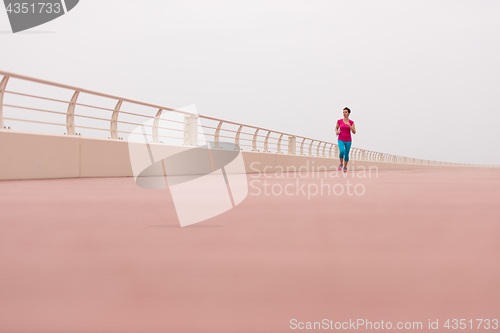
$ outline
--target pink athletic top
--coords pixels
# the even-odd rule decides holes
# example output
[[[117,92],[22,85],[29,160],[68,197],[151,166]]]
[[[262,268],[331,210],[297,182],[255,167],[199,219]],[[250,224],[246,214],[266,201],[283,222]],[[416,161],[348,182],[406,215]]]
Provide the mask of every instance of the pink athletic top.
[[[338,136],[338,140],[344,141],[347,142],[352,141],[351,135],[351,131],[349,126],[348,125],[344,123],[343,119],[339,119],[338,122],[339,126],[340,125],[339,129],[340,131],[340,135]],[[350,122],[351,126],[354,122],[351,120],[349,120],[349,124]]]

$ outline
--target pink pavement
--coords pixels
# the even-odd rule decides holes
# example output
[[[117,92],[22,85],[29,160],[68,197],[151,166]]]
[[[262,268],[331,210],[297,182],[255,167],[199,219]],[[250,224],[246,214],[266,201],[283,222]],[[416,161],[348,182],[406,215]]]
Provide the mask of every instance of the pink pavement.
[[[0,332],[292,332],[290,321],[317,322],[327,319],[334,323],[360,319],[376,322],[423,322],[423,331],[428,331],[428,322],[439,320],[440,331],[450,331],[442,327],[447,319],[500,318],[500,171],[489,169],[451,169],[433,170],[379,171],[377,177],[355,179],[319,177],[300,178],[292,173],[286,178],[248,177],[254,182],[246,199],[233,210],[198,224],[180,229],[169,191],[137,188],[132,178],[107,178],[0,181]],[[266,179],[276,189],[298,180],[306,186],[322,182],[364,184],[364,195],[317,195],[254,195]]]

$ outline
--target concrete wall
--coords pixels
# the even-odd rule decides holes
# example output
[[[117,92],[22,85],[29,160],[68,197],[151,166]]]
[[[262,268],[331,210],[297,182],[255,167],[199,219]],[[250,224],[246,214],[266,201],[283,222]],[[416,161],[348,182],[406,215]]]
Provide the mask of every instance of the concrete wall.
[[[22,132],[2,129],[0,133],[0,180],[19,179],[40,179],[86,177],[118,177],[133,176],[129,155],[128,141],[118,140],[90,138],[85,137]],[[269,153],[242,151],[243,157],[247,173],[259,172],[300,171],[317,171],[319,166],[334,171],[338,165],[338,159],[288,155]],[[350,160],[349,166],[357,169],[376,166],[380,169],[405,169],[444,168],[442,166],[418,165]],[[151,144],[153,150],[159,150],[163,151],[162,155],[167,156],[190,149],[189,147],[171,146],[160,144]],[[189,173],[188,169],[182,169],[178,173]]]

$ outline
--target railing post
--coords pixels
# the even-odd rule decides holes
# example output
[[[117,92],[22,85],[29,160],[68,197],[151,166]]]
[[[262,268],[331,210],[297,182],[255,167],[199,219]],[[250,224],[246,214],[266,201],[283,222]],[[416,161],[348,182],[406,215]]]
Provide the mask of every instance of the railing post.
[[[317,146],[316,152],[316,156],[319,157],[320,157],[320,151],[319,153],[320,146],[322,142],[320,141]]]
[[[76,102],[79,95],[79,91],[75,91],[75,92],[72,97],[68,107],[67,114],[66,123],[68,135],[74,135],[76,134],[75,129],[74,117]]]
[[[198,116],[192,115],[188,115],[184,114],[184,145],[191,146],[197,146],[198,132],[197,134],[198,126]],[[220,131],[220,126],[223,124],[220,122],[216,132],[216,137],[214,141],[216,142],[216,148],[218,148],[218,131]]]
[[[159,121],[162,114],[163,109],[159,109],[153,121],[152,134],[154,143],[158,143],[160,142],[159,135],[158,126],[159,128]]]
[[[303,151],[304,141],[305,143],[305,139],[304,137],[301,143],[300,151],[300,155],[304,155]]]
[[[114,139],[118,139],[117,123],[119,112],[120,109],[123,101],[121,100],[119,100],[116,105],[112,115],[110,126],[111,138]]]
[[[332,158],[332,149],[334,145],[333,142],[330,146],[329,153],[329,157]]]
[[[309,155],[307,156],[312,156],[312,148],[313,142],[316,140],[312,140],[309,146]]]
[[[0,129],[3,129],[5,125],[4,123],[3,116],[3,100],[4,94],[9,77],[5,75],[0,83]]]
[[[235,143],[238,147],[239,145],[239,140],[242,128],[243,128],[243,125],[240,125],[237,131],[235,139]]]
[[[288,136],[288,154],[293,155],[297,154],[296,153],[296,137],[294,136]]]
[[[325,153],[327,143],[325,141],[324,147],[323,145],[323,149],[322,156],[325,157],[326,157],[326,151]]]
[[[281,154],[281,139],[282,141],[283,134],[281,134],[278,140],[277,147],[277,153],[280,154]]]
[[[252,144],[252,151],[257,151],[257,137],[259,130],[260,129],[256,129],[256,130],[253,137]]]
[[[265,138],[264,147],[264,152],[269,152],[268,147],[268,143],[269,137],[271,133],[271,131],[268,131],[268,133]]]

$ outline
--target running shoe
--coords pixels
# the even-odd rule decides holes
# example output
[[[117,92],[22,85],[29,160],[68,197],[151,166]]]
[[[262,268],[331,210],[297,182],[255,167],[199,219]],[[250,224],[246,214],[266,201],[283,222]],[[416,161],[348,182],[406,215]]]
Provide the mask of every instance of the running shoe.
[[[343,164],[340,164],[338,168],[338,170],[342,170]]]
[[[343,170],[345,172],[347,172],[347,167],[344,167]]]

